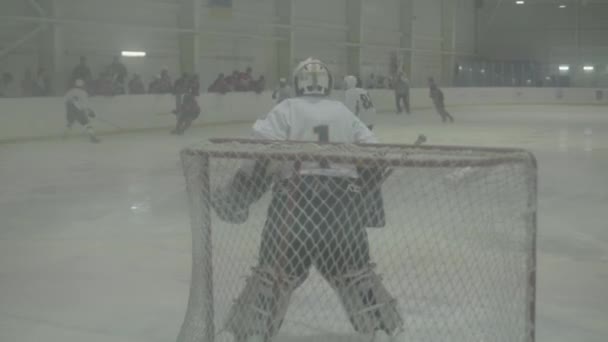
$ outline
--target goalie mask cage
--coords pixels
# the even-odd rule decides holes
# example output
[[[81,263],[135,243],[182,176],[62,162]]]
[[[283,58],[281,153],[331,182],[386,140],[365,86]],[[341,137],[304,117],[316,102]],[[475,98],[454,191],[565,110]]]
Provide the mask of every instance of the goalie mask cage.
[[[234,326],[251,326],[250,322],[233,322],[240,310],[262,310],[253,303],[236,303],[259,261],[270,203],[280,182],[294,182],[302,165],[359,166],[391,171],[380,187],[385,214],[383,227],[364,229],[369,243],[369,263],[396,304],[402,323],[396,332],[398,341],[535,341],[537,166],[533,155],[523,150],[482,148],[429,146],[325,144],[301,142],[276,142],[244,140],[214,140],[182,151],[181,155],[189,197],[192,234],[192,278],[187,313],[177,342],[241,342],[234,335]],[[307,276],[299,282],[288,301],[284,318],[275,325],[275,333],[266,335],[265,341],[325,341],[370,341],[365,335],[356,332],[339,295],[318,269],[338,261],[329,254],[317,253]],[[226,189],[241,166],[259,160],[270,161],[265,175],[274,177],[273,186],[249,206],[245,222],[227,223],[218,216],[212,202],[218,189]],[[298,253],[286,253],[281,257],[300,258]],[[240,196],[233,196],[235,203],[223,203],[236,206]],[[293,260],[282,260],[274,264],[288,263]],[[342,248],[339,241],[333,248]],[[274,275],[280,279],[280,269]],[[370,204],[369,197],[362,202]],[[335,230],[348,228],[330,227]]]

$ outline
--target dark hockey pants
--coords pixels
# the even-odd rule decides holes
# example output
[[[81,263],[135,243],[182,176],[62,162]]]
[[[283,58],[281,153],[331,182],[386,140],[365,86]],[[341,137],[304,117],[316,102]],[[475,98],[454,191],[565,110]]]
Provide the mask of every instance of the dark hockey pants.
[[[291,180],[279,185],[280,189],[276,190],[269,208],[260,250],[260,266],[270,268],[293,279],[298,278],[305,279],[312,265],[326,278],[341,275],[349,271],[362,269],[370,263],[369,245],[365,222],[362,196],[354,180],[333,177],[311,176],[304,176],[299,180]]]
[[[67,126],[70,127],[76,122],[83,126],[87,126],[90,122],[86,112],[77,108],[72,102],[66,102],[66,114]]]
[[[443,122],[445,122],[448,120],[454,123],[454,119],[449,112],[445,109],[445,105],[443,100],[435,100],[433,101],[437,112],[441,117]]]

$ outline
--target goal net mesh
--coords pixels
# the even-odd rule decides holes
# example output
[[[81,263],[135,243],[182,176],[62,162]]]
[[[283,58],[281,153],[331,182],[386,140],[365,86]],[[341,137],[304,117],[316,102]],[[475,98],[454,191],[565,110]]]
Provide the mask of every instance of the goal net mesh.
[[[182,151],[182,159],[190,201],[193,244],[192,279],[187,313],[178,342],[246,341],[249,336],[259,335],[266,341],[370,341],[370,333],[383,330],[401,341],[534,341],[536,215],[536,165],[533,155],[521,150],[387,145],[357,145],[215,140]]]

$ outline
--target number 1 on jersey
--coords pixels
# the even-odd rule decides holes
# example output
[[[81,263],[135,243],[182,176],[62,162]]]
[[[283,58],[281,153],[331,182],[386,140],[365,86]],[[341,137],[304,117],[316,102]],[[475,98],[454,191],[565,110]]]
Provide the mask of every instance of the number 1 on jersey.
[[[328,143],[330,142],[329,133],[329,126],[327,125],[320,125],[322,126],[317,126],[313,128],[314,133],[318,135],[319,139],[319,142],[324,143]],[[330,167],[329,162],[326,160],[322,160],[320,163],[320,167],[325,169],[329,169]]]
[[[314,127],[314,133],[318,135],[319,139],[319,142],[324,143],[328,143],[330,142],[329,135],[329,126],[325,125],[320,125],[322,126],[318,126]]]

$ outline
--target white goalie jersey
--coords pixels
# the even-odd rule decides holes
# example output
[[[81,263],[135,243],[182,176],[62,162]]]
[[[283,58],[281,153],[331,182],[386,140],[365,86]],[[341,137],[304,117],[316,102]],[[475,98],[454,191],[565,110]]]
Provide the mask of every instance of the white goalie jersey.
[[[285,100],[278,105],[264,118],[257,121],[253,128],[255,138],[272,140],[295,141],[318,141],[322,143],[378,143],[378,139],[368,127],[347,108],[341,102],[322,97],[302,97]],[[328,167],[323,167],[317,164],[311,164],[302,166],[301,173],[334,176],[342,176],[357,177],[354,167],[341,165],[332,165]]]
[[[370,125],[374,123],[376,112],[373,102],[367,90],[360,88],[353,88],[347,90],[345,94],[345,104],[348,108],[350,110],[367,125]]]

